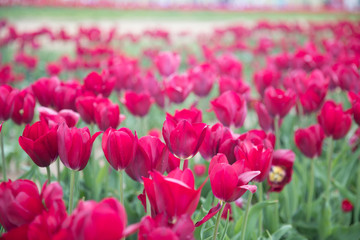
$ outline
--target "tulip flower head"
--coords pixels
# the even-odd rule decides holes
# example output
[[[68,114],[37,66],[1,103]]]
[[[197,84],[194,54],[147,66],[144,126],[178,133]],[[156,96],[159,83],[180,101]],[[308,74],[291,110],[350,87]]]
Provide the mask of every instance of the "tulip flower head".
[[[325,136],[322,127],[318,124],[311,126],[307,128],[295,130],[294,139],[296,145],[305,156],[311,158],[317,157],[321,155],[323,141]]]

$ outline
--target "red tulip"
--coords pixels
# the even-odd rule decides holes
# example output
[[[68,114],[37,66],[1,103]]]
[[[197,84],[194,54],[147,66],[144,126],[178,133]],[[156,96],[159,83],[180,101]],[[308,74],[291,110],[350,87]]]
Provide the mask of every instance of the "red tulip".
[[[169,223],[165,215],[164,214],[160,214],[153,218],[147,216],[142,219],[139,229],[138,239],[141,240],[186,240],[193,239],[193,233],[195,228],[190,216],[186,215],[182,215],[179,219],[177,219],[175,223]]]
[[[47,107],[53,105],[53,97],[55,89],[60,85],[60,80],[56,77],[53,77],[49,78],[41,78],[34,82],[31,86],[31,88],[39,103],[43,106]]]
[[[269,113],[272,117],[278,116],[281,118],[285,117],[294,105],[296,101],[296,97],[295,93],[291,90],[284,91],[280,89],[275,89],[272,87],[270,87],[265,90],[264,97],[264,103]]]
[[[2,85],[1,87],[0,85],[0,121],[4,121],[8,120],[11,114],[11,108],[13,100],[15,95],[13,94],[9,94],[13,91],[14,91],[11,86],[6,85]]]
[[[194,185],[195,180],[193,174],[189,168],[182,171],[177,168],[171,172],[166,177],[157,172],[151,173],[152,179],[144,178],[144,183],[145,191],[149,199],[152,209],[153,216],[164,213],[170,222],[180,217],[185,214],[192,216],[196,209],[200,198],[202,186],[195,190]]]
[[[150,129],[148,132],[148,135],[151,136],[155,137],[160,139],[161,137],[161,131],[159,129],[155,128],[152,128],[154,129]]]
[[[166,77],[169,76],[177,71],[180,65],[181,59],[179,54],[174,52],[162,52],[158,54],[158,55],[155,59],[155,64],[157,68],[157,69],[161,75]]]
[[[74,110],[75,112],[76,108],[75,103],[76,99],[79,95],[81,92],[81,85],[77,82],[61,82],[59,86],[56,87],[54,91],[53,100],[56,110],[69,109]]]
[[[244,82],[240,79],[236,79],[229,77],[225,77],[227,76],[219,78],[219,93],[220,95],[225,92],[228,91],[234,91],[243,96],[244,96],[245,99],[248,100],[250,96],[250,88],[248,84]]]
[[[215,80],[215,74],[212,65],[208,64],[209,63],[205,63],[195,67],[188,72],[190,81],[193,83],[193,90],[196,95],[200,97],[204,97],[208,95],[210,92],[213,86],[213,84]]]
[[[254,108],[257,114],[260,127],[265,131],[274,130],[274,120],[270,115],[264,104],[259,101],[258,101],[254,103]]]
[[[60,160],[62,161],[65,166],[73,170],[79,171],[85,168],[87,164],[90,157],[93,143],[96,138],[101,132],[97,132],[92,137],[88,128],[87,127],[79,129],[75,127],[69,128],[64,122],[58,127],[57,134],[58,148]]]
[[[352,110],[354,119],[357,124],[360,125],[360,94],[357,94],[353,92],[349,92],[348,95],[348,97],[352,105]]]
[[[113,198],[106,198],[98,203],[92,200],[88,201],[81,201],[70,217],[64,222],[63,227],[66,231],[67,234],[65,239],[94,240],[98,239],[109,240],[121,239],[125,236],[124,231],[127,224],[127,216],[124,207],[120,203],[120,202]]]
[[[344,112],[341,104],[337,104],[329,99],[323,106],[318,117],[318,122],[323,129],[326,136],[331,137],[336,140],[343,138],[347,134],[350,129],[352,120],[350,111]]]
[[[176,119],[168,115],[163,125],[162,132],[165,142],[171,152],[177,157],[183,159],[188,159],[193,157],[198,151],[200,147],[205,136],[207,125],[203,123],[192,123],[186,120],[175,121]]]
[[[294,136],[294,140],[296,145],[305,156],[309,158],[319,157],[321,154],[323,141],[325,136],[322,127],[318,124],[316,124],[304,129],[300,129],[296,130]]]
[[[167,168],[169,152],[165,144],[161,142],[159,138],[149,136],[145,136],[139,139],[134,160],[128,165],[126,169],[126,173],[133,179],[138,182],[142,182],[142,177],[149,177],[149,172],[155,170],[163,174]]]
[[[267,88],[271,86],[275,88],[277,88],[278,87],[280,82],[281,74],[276,68],[272,67],[269,68],[269,67],[262,70],[255,72],[253,77],[256,88],[260,95],[263,96],[266,89]]]
[[[354,64],[340,64],[336,66],[335,66],[337,78],[338,78],[339,85],[343,90],[359,92],[360,90],[360,83],[359,85],[360,75],[358,69],[358,67]]]
[[[219,151],[221,144],[227,140],[233,138],[231,131],[220,123],[217,123],[211,127],[207,128],[203,143],[202,144],[199,151],[200,151],[201,156],[206,159],[209,159],[216,155]]]
[[[230,54],[224,54],[216,59],[216,62],[218,66],[219,70],[219,72],[223,75],[235,78],[236,79],[241,78],[242,74],[242,65],[241,63],[234,55]]]
[[[11,96],[8,97],[12,100],[11,111],[11,117],[14,122],[19,125],[23,123],[29,123],[33,120],[35,106],[36,102],[34,96],[29,90],[25,89],[21,91],[13,90],[10,95],[14,97],[12,99]]]
[[[87,75],[84,80],[84,89],[92,92],[97,95],[100,94],[104,97],[107,98],[111,93],[115,86],[115,78],[110,77],[106,76],[109,74],[105,71],[103,71],[102,75],[101,75],[96,72],[92,72]]]
[[[186,120],[190,122],[191,123],[197,123],[202,122],[202,111],[194,107],[193,107],[190,109],[175,110],[175,114],[173,116],[167,113],[166,116],[174,119],[178,122],[182,120]]]
[[[206,171],[206,165],[204,164],[195,164],[194,167],[194,172],[196,176],[200,177],[204,175]]]
[[[215,114],[218,119],[224,126],[229,127],[233,125],[238,128],[242,126],[244,122],[247,113],[247,109],[246,102],[240,95],[233,91],[227,91],[211,102],[212,108],[214,110]]]
[[[192,84],[189,79],[187,75],[174,75],[166,82],[165,83],[165,90],[166,94],[170,101],[178,104],[184,102],[190,93],[192,89]]]
[[[117,104],[113,104],[109,99],[98,99],[94,104],[94,115],[95,121],[98,126],[100,130],[104,131],[108,129],[109,128],[117,128],[121,121],[120,112],[119,106]]]
[[[293,170],[293,166],[295,159],[295,155],[291,150],[285,149],[281,149],[274,151],[272,164],[270,172],[268,176],[268,183],[270,186],[270,192],[281,192],[285,185],[289,183],[291,181]]]
[[[55,161],[58,155],[57,132],[57,128],[53,128],[49,129],[48,125],[43,121],[39,121],[31,125],[26,125],[24,130],[22,136],[19,137],[19,143],[23,150],[28,154],[35,164],[41,167],[48,167],[51,163]]]
[[[211,186],[214,196],[223,201],[228,202],[232,202],[236,200],[242,196],[247,190],[251,191],[252,193],[256,192],[257,187],[254,185],[246,185],[253,179],[260,174],[260,171],[247,171],[244,161],[238,161],[231,165],[229,163],[225,155],[221,154],[218,154],[212,158],[209,168],[209,174]]]
[[[117,130],[109,128],[104,133],[102,139],[102,148],[105,156],[110,165],[116,170],[120,170],[124,169],[133,161],[135,157],[138,140],[137,136],[135,131],[135,137],[129,129],[125,128],[121,128]]]
[[[235,148],[238,144],[239,143],[239,139],[238,138],[234,138],[234,136],[231,138],[229,138],[224,141],[225,142],[220,143],[220,145],[218,153],[221,153],[225,155],[229,163],[232,164],[236,161],[235,152]]]
[[[76,99],[75,103],[77,112],[79,113],[83,121],[87,123],[88,124],[95,122],[94,106],[96,101],[98,100],[96,97],[91,94],[87,95],[82,95],[76,98]]]
[[[345,212],[351,212],[353,209],[353,205],[348,199],[344,199],[342,202],[341,207],[342,207],[342,211]]]
[[[49,76],[56,76],[60,74],[62,69],[60,64],[56,62],[51,62],[47,63],[46,67],[46,71]]]
[[[129,111],[132,114],[136,116],[143,117],[147,115],[150,109],[153,102],[153,100],[149,94],[144,92],[145,93],[138,93],[140,94],[130,91],[125,92],[123,103]]]
[[[39,117],[41,121],[45,121],[50,128],[52,128],[65,122],[68,126],[69,127],[74,127],[77,123],[80,117],[80,115],[72,110],[64,109],[58,112],[55,111],[49,108],[43,107],[39,107],[38,109],[39,113]]]

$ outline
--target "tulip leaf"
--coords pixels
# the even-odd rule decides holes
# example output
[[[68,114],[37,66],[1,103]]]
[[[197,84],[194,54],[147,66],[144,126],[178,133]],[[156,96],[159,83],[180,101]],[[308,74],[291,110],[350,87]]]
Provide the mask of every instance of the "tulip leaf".
[[[283,226],[276,231],[273,235],[272,234],[270,239],[275,240],[279,240],[288,232],[292,229],[292,226],[290,225],[285,225]]]
[[[333,228],[332,234],[327,240],[349,239],[359,239],[360,233],[360,223],[357,223],[350,226],[337,226]]]
[[[349,199],[349,201],[354,203],[355,201],[356,203],[356,198],[355,194],[351,193],[348,188],[341,184],[335,180],[333,182],[335,186],[343,196],[345,198]]]
[[[332,229],[331,216],[332,214],[331,207],[328,201],[325,200],[327,199],[323,199],[322,209],[318,219],[319,229],[319,235],[321,239],[326,239],[331,233]]]
[[[31,168],[28,170],[22,175],[17,179],[31,179],[34,175],[36,171],[36,170],[38,167],[37,165],[33,164]]]

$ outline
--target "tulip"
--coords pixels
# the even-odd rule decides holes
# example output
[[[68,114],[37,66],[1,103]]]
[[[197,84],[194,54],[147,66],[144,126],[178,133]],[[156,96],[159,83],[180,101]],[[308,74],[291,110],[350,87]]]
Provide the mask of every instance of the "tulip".
[[[36,102],[34,96],[29,90],[25,89],[26,90],[18,91],[16,90],[12,91],[10,95],[14,96],[13,97],[9,96],[10,99],[12,99],[11,104],[11,118],[15,123],[19,125],[23,123],[30,123],[32,120],[34,115],[34,111]]]
[[[60,64],[55,62],[51,62],[47,63],[46,67],[46,71],[49,76],[56,76],[60,74],[62,69]]]
[[[349,92],[348,95],[348,97],[351,103],[352,107],[353,116],[355,121],[359,126],[360,124],[360,94],[357,94],[353,92]]]
[[[187,214],[188,216],[192,216],[196,209],[200,198],[202,188],[204,184],[195,191],[194,182],[195,182],[193,174],[189,168],[182,171],[178,168],[171,172],[166,177],[157,172],[152,172],[151,175],[152,179],[147,178],[143,178],[146,195],[149,199],[152,209],[153,217],[159,214],[165,214],[169,223],[176,219],[179,219],[182,215]]]
[[[59,156],[64,165],[69,168],[76,171],[80,171],[85,168],[87,164],[90,157],[91,152],[93,143],[96,138],[101,132],[97,132],[92,137],[88,128],[86,127],[81,129],[74,127],[70,128],[63,122],[58,128],[57,132],[57,136]]]
[[[174,52],[162,52],[158,54],[158,55],[155,59],[155,64],[160,74],[165,77],[169,76],[177,71],[179,67],[181,62],[181,58],[179,54]]]
[[[358,65],[357,67],[355,63],[351,64],[340,64],[337,66],[335,66],[335,69],[339,84],[339,85],[343,90],[359,92],[360,90],[360,85],[359,83],[360,75],[358,71]]]
[[[117,104],[113,104],[110,100],[106,99],[98,99],[94,104],[94,115],[95,121],[98,126],[100,130],[104,131],[108,129],[109,128],[117,128],[121,121],[120,114],[120,110],[118,105]]]
[[[55,161],[58,156],[57,130],[56,127],[49,129],[48,125],[43,121],[39,121],[31,125],[26,125],[24,130],[22,136],[19,137],[19,143],[23,150],[28,154],[35,164],[41,167],[48,167],[51,163]]]
[[[182,120],[186,120],[190,122],[191,123],[197,123],[202,122],[202,114],[201,110],[200,110],[195,107],[191,107],[191,109],[189,109],[175,110],[175,114],[173,116],[167,113],[166,116],[174,119],[178,122]]]
[[[130,162],[126,169],[126,173],[133,179],[138,182],[142,182],[142,177],[149,178],[149,172],[155,170],[163,174],[167,168],[169,152],[165,144],[161,142],[159,138],[149,136],[145,136],[139,139],[134,160]]]
[[[259,101],[258,101],[256,102],[255,103],[254,108],[256,112],[258,117],[258,121],[261,128],[265,131],[274,130],[274,120],[269,114],[264,104]]]
[[[169,223],[166,218],[165,214],[160,214],[153,218],[147,216],[143,218],[140,224],[138,238],[140,240],[184,240],[193,239],[193,235],[195,228],[190,216],[186,215],[182,215],[179,219],[177,219],[175,223]]]
[[[267,88],[271,86],[275,88],[277,88],[279,85],[281,74],[276,68],[272,67],[269,68],[269,67],[262,70],[255,72],[253,77],[256,88],[260,95],[263,96],[266,89]]]
[[[91,95],[84,95],[77,97],[75,103],[77,112],[79,113],[83,121],[87,123],[87,124],[91,124],[95,122],[95,106],[94,108],[95,103],[98,99],[95,96]]]
[[[203,143],[202,144],[199,150],[202,157],[206,159],[209,159],[216,155],[219,151],[221,144],[227,140],[233,138],[231,131],[220,123],[217,123],[211,127],[207,128]]]
[[[223,54],[223,55],[217,58],[216,61],[219,71],[221,74],[227,76],[232,77],[236,79],[241,78],[242,74],[242,65],[240,61],[236,59],[236,57],[232,54]]]
[[[205,136],[207,125],[203,123],[192,123],[186,120],[182,120],[178,121],[172,117],[168,115],[163,125],[162,132],[165,142],[170,151],[177,157],[181,159],[188,159],[193,157],[198,151],[200,147]]]
[[[342,201],[341,208],[342,206],[342,211],[346,213],[347,212],[352,212],[353,208],[354,208],[352,203],[347,199],[345,199]]]
[[[192,89],[192,84],[189,79],[187,75],[174,75],[166,82],[165,83],[165,90],[166,94],[170,101],[178,104],[184,102],[190,93]]]
[[[215,114],[218,119],[224,126],[229,127],[233,125],[238,128],[242,126],[245,120],[247,112],[246,102],[240,95],[233,91],[227,91],[211,102],[212,108],[214,110]]]
[[[194,172],[196,176],[200,177],[204,175],[206,171],[206,165],[204,164],[195,164],[194,167]]]
[[[125,230],[127,223],[127,216],[124,208],[115,198],[106,198],[98,203],[92,200],[88,201],[81,201],[70,217],[63,223],[63,229],[66,230],[66,239],[93,240],[98,239],[109,240],[122,239],[125,235]]]
[[[58,112],[55,111],[49,108],[43,107],[39,107],[38,109],[39,113],[39,117],[41,121],[45,121],[50,128],[52,128],[63,123],[66,123],[69,128],[74,127],[77,123],[80,117],[80,115],[72,110],[64,109]]]
[[[130,112],[132,114],[135,116],[143,117],[147,115],[150,109],[153,102],[152,98],[151,97],[148,93],[138,93],[140,94],[130,91],[125,92],[123,103]]]
[[[75,112],[76,108],[75,103],[76,99],[79,95],[81,92],[81,86],[79,83],[75,82],[61,82],[59,86],[56,87],[54,91],[53,100],[56,110],[69,109],[74,110]]]
[[[318,122],[323,129],[326,136],[331,137],[335,140],[343,138],[347,134],[350,129],[352,120],[350,111],[344,112],[341,104],[337,104],[329,99],[323,106],[318,117]]]
[[[274,89],[273,87],[269,87],[265,90],[264,95],[264,104],[267,109],[269,113],[272,117],[279,116],[277,117],[281,118],[285,117],[294,105],[296,100],[296,96],[294,92],[291,90],[284,91],[280,89]]]
[[[243,96],[244,96],[245,99],[248,100],[250,96],[250,89],[249,85],[240,79],[236,79],[229,77],[225,77],[227,76],[219,78],[219,93],[220,95],[225,92],[228,91],[234,91]]]
[[[270,192],[281,192],[283,188],[284,188],[286,184],[290,183],[292,176],[293,170],[293,166],[295,159],[295,154],[291,150],[283,149],[278,149],[280,150],[275,150],[273,154],[273,159],[271,169],[268,176],[268,183],[270,186]]]
[[[238,144],[240,139],[232,137],[225,140],[224,142],[220,143],[220,145],[218,153],[221,153],[225,155],[229,163],[232,164],[236,161],[235,152],[235,148]]]
[[[319,124],[316,124],[304,129],[300,129],[296,130],[294,136],[294,140],[296,145],[305,156],[309,158],[319,157],[321,154],[322,150],[322,146],[325,135],[323,130]]]
[[[215,80],[215,75],[214,70],[210,64],[206,63],[204,63],[192,69],[190,69],[189,74],[189,78],[190,80],[193,84],[193,90],[196,95],[200,97],[204,97],[208,95],[210,92],[213,86],[213,84]]]
[[[14,91],[12,87],[7,85],[3,85],[1,86],[0,87],[0,121],[4,121],[8,120],[11,114],[11,110],[12,102],[14,98],[14,94],[9,94],[13,91]]]
[[[102,75],[99,74],[95,72],[92,72],[87,75],[84,80],[84,86],[83,86],[85,90],[90,91],[97,95],[101,94],[103,97],[107,98],[111,93],[115,86],[115,78],[110,77],[106,76],[109,74],[105,71],[103,71]]]
[[[53,105],[53,101],[54,99],[53,97],[55,89],[60,85],[60,80],[56,77],[53,77],[49,78],[41,78],[34,82],[31,86],[31,88],[39,103],[43,106],[47,107]]]

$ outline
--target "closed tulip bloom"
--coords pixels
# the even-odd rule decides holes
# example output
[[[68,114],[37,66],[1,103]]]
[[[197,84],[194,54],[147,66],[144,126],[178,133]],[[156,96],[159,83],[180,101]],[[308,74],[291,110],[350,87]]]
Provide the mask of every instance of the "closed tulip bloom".
[[[354,207],[352,203],[347,199],[345,199],[342,201],[341,208],[342,206],[342,211],[345,212],[350,212],[352,211]]]
[[[158,138],[150,136],[145,136],[139,139],[134,160],[128,165],[126,169],[126,173],[133,179],[138,182],[142,182],[142,177],[149,178],[149,171],[153,171],[155,170],[163,174],[168,166],[168,161],[169,153],[167,148],[165,144]]]
[[[108,76],[109,74],[105,71],[103,71],[102,75],[101,75],[96,72],[92,72],[87,75],[84,80],[84,84],[83,86],[85,90],[90,91],[97,95],[100,94],[104,97],[108,97],[111,93],[115,86],[115,78],[110,77]]]
[[[166,214],[169,223],[185,214],[192,216],[196,209],[200,198],[202,186],[195,190],[195,180],[193,174],[190,169],[186,169],[183,171],[177,168],[168,174],[168,176],[164,176],[157,172],[152,172],[151,175],[152,179],[144,178],[144,183],[145,191],[149,199],[151,205],[153,216],[160,214]]]
[[[65,166],[73,170],[79,171],[85,168],[87,164],[90,157],[93,143],[96,138],[101,132],[97,132],[92,137],[88,128],[86,127],[81,129],[74,127],[70,128],[64,123],[59,126],[57,131],[58,149],[60,159]]]
[[[166,77],[169,76],[177,71],[179,67],[181,62],[181,58],[179,54],[174,52],[160,52],[155,59],[155,64],[157,68],[157,69],[161,75]]]
[[[351,117],[351,113],[348,111],[344,112],[341,104],[337,104],[329,99],[323,106],[318,117],[318,122],[323,129],[326,136],[331,137],[336,140],[343,138],[347,134],[350,129],[352,120]]]
[[[178,122],[177,120],[168,115],[163,125],[162,132],[164,140],[167,146],[172,153],[177,157],[183,159],[187,159],[191,158],[196,155],[200,147],[205,136],[207,125],[204,123],[192,123],[186,120],[181,120]]]
[[[138,140],[136,132],[134,136],[130,129],[125,128],[121,128],[117,130],[110,128],[104,132],[102,139],[102,148],[105,156],[110,165],[116,170],[120,170],[124,169],[133,161],[135,157]]]
[[[293,170],[293,166],[295,159],[295,155],[293,151],[286,149],[280,149],[274,151],[272,164],[270,172],[268,176],[268,183],[270,186],[270,192],[281,192],[284,187],[287,184],[291,182]]]
[[[209,159],[216,155],[219,151],[221,144],[227,140],[233,138],[231,131],[220,123],[217,123],[211,127],[207,128],[203,143],[202,144],[199,151],[200,151],[201,156],[206,159]]]
[[[192,123],[197,123],[202,122],[202,114],[201,110],[200,110],[195,107],[191,107],[191,109],[189,109],[175,110],[175,114],[173,115],[171,115],[167,113],[166,115],[168,118],[168,116],[173,118],[177,121],[179,122],[181,120],[186,120]]]
[[[211,102],[212,108],[217,118],[224,126],[229,127],[233,125],[238,128],[242,126],[245,120],[247,113],[247,109],[246,102],[240,95],[233,91],[227,91]]]
[[[36,103],[34,95],[33,95],[29,90],[25,89],[21,91],[12,91],[10,95],[13,95],[13,98],[11,102],[11,118],[15,123],[19,125],[23,123],[27,124],[31,122],[33,118],[34,114],[35,105]],[[9,96],[10,98],[11,100],[11,96]]]
[[[192,81],[191,83],[188,77],[188,76],[183,74],[184,75],[173,75],[165,84],[165,92],[170,101],[178,104],[184,102],[190,93],[192,89]]]
[[[61,82],[59,86],[56,87],[54,91],[53,100],[56,110],[69,109],[76,111],[75,101],[81,92],[81,86],[78,82],[72,81],[74,82]]]
[[[360,125],[360,94],[357,94],[353,92],[349,92],[348,95],[348,97],[352,105],[352,110],[354,119],[357,124]]]
[[[70,217],[64,222],[63,227],[66,231],[66,239],[93,240],[99,239],[108,240],[117,240],[125,237],[124,231],[127,224],[127,216],[124,208],[119,201],[113,198],[106,198],[98,203],[92,200],[88,201],[81,201]]]
[[[216,77],[212,65],[208,64],[209,63],[205,63],[195,67],[189,71],[189,78],[190,80],[193,84],[193,91],[196,95],[200,97],[204,97],[207,96],[210,92],[212,88]]]
[[[39,103],[43,106],[47,107],[53,105],[53,98],[54,92],[56,87],[60,85],[60,80],[56,77],[51,77],[49,78],[41,78],[34,82],[31,86],[31,88]]]
[[[214,196],[223,201],[228,202],[232,202],[236,200],[242,196],[247,190],[251,191],[252,193],[256,192],[257,188],[255,185],[248,185],[248,183],[261,173],[258,171],[248,171],[245,165],[244,161],[238,161],[231,165],[229,163],[225,155],[221,154],[217,154],[217,155],[213,157],[210,163],[209,170],[209,174],[211,186]]]
[[[22,148],[30,157],[37,166],[41,167],[48,167],[51,163],[55,161],[58,155],[57,132],[57,128],[49,128],[46,122],[42,121],[38,121],[31,125],[26,125],[24,130],[22,136],[19,137],[19,144]]]
[[[294,106],[296,101],[296,97],[295,92],[291,91],[293,90],[288,90],[284,91],[280,89],[274,89],[273,87],[269,87],[265,90],[264,95],[264,104],[268,111],[271,116],[273,117],[277,116],[281,118],[285,117],[289,112],[293,106]]]
[[[269,67],[262,70],[258,71],[254,73],[254,82],[257,90],[262,97],[264,94],[265,89],[270,86],[275,87],[275,88],[279,86],[281,75],[281,74],[276,68],[272,67],[269,68]]]
[[[124,97],[123,102],[129,112],[135,116],[143,117],[147,115],[150,109],[153,102],[154,102],[150,95],[149,94],[145,92],[141,93],[131,92],[133,91],[126,91]]]
[[[256,112],[258,117],[258,121],[261,128],[265,131],[273,130],[274,128],[274,120],[269,114],[264,104],[259,101],[258,101],[254,103],[254,108]]]
[[[94,112],[95,106],[94,106],[97,99],[95,96],[91,95],[84,95],[77,97],[75,102],[76,108],[76,110],[80,115],[82,119],[82,120],[88,124],[94,123],[95,121],[95,114]]]
[[[106,99],[100,99],[95,102],[94,111],[94,115],[95,121],[98,126],[100,130],[104,131],[108,129],[109,128],[117,128],[121,121],[120,114],[120,110],[118,105],[111,102],[110,100]]]
[[[11,114],[11,110],[12,102],[14,98],[14,94],[10,94],[13,90],[14,89],[10,86],[6,85],[2,85],[1,87],[0,85],[0,121],[5,121],[9,119]]]
[[[307,128],[295,130],[294,139],[296,145],[305,156],[309,158],[319,157],[321,155],[322,151],[322,146],[324,138],[325,136],[322,127],[318,124],[311,126]]]
[[[241,78],[242,74],[242,63],[232,54],[223,54],[223,55],[217,58],[216,61],[219,71],[219,73],[225,76],[227,76],[235,78]]]

